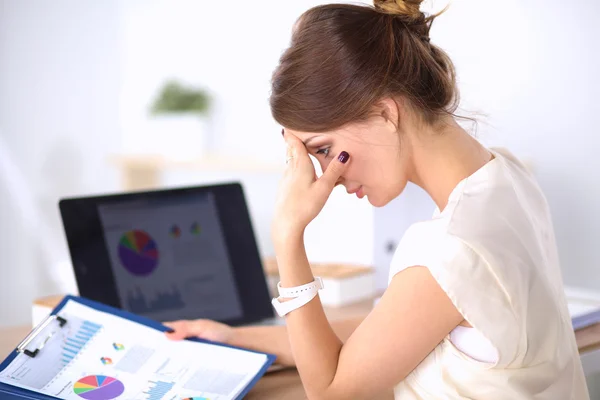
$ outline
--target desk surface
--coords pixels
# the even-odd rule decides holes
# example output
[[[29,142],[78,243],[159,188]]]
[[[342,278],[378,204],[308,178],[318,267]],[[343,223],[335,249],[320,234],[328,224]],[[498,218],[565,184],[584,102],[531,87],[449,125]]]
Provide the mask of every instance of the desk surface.
[[[299,376],[295,369],[289,369],[267,374],[261,379],[245,398],[255,400],[284,399],[289,400],[306,399]],[[29,332],[32,327],[26,326],[3,329],[0,329],[0,360],[4,359]],[[600,323],[575,332],[580,353],[588,352],[600,348]],[[327,308],[326,312],[330,320],[366,315],[372,306],[372,301],[367,301],[340,308]],[[390,393],[373,399],[376,400],[392,400],[394,396]]]

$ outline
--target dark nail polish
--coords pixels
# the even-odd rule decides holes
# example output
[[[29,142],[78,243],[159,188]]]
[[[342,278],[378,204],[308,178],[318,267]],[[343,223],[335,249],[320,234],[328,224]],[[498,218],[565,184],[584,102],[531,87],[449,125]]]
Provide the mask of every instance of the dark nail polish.
[[[346,151],[342,151],[339,156],[338,159],[340,162],[345,164],[348,160],[349,159],[349,155]]]
[[[166,333],[171,333],[169,334],[176,332],[172,329],[168,329],[167,328]]]
[[[281,132],[282,136],[284,136],[284,129],[282,129]]]

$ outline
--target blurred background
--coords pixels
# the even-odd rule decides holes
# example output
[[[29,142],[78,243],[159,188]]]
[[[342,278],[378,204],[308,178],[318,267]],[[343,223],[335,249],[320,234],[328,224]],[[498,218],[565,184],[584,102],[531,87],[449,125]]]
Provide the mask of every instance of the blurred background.
[[[272,120],[268,105],[271,74],[289,41],[292,25],[302,12],[325,1],[300,0],[218,1],[186,0],[0,0],[0,327],[29,323],[33,298],[76,290],[57,204],[62,197],[235,180],[244,182],[260,250],[264,256],[272,255],[269,226],[278,180],[284,165],[285,152],[278,125]],[[520,0],[458,0],[432,25],[432,42],[446,50],[457,65],[463,113],[479,119],[476,135],[485,145],[506,147],[527,162],[541,183],[552,210],[566,285],[600,291],[600,270],[596,251],[600,234],[600,132],[598,127],[600,79],[599,26],[595,22],[600,6],[596,0]],[[417,188],[409,187],[406,194],[383,209],[376,209],[337,188],[323,213],[307,230],[307,249],[310,260],[344,262],[376,266],[380,283],[385,277],[390,251],[410,222],[430,216],[434,206]],[[169,81],[204,92],[209,100],[208,107],[197,115],[153,115],[150,110]],[[340,233],[336,221],[352,218],[352,228]],[[442,9],[447,2],[427,3],[432,10]]]

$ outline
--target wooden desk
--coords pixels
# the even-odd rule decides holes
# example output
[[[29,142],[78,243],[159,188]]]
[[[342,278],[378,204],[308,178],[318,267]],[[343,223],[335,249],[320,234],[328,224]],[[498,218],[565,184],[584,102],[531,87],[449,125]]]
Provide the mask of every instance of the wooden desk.
[[[289,400],[306,399],[297,370],[289,369],[266,374],[247,395],[246,399],[255,400],[284,399]],[[32,328],[28,326],[0,329],[0,360],[4,359],[27,334]],[[600,349],[600,323],[576,332],[576,338],[580,354],[586,353]],[[372,301],[365,301],[341,308],[327,308],[326,312],[330,320],[345,318],[350,318],[367,314],[372,306]],[[373,399],[376,400],[393,400],[393,395],[390,393]]]
[[[24,339],[31,330],[31,326],[21,326],[19,327],[14,327],[10,328],[0,329],[0,360],[4,360],[16,347],[19,342]]]

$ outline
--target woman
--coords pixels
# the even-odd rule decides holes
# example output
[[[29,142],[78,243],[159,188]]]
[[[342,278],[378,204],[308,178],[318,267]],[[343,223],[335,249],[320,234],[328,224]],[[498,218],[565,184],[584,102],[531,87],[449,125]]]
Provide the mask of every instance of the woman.
[[[443,51],[429,42],[429,30],[434,17],[421,14],[419,0],[378,1],[372,7],[334,4],[313,8],[302,15],[295,27],[292,40],[274,74],[270,104],[274,118],[284,127],[283,134],[288,146],[288,164],[279,192],[272,232],[284,296],[275,300],[277,309],[287,308],[286,327],[257,327],[233,328],[211,321],[180,321],[169,324],[173,340],[193,335],[276,354],[279,363],[297,367],[309,399],[370,399],[377,393],[393,389],[397,399],[589,399],[564,295],[550,213],[542,192],[522,163],[506,150],[486,149],[457,123],[454,113],[458,101],[453,64]],[[297,298],[284,290],[314,282],[303,245],[303,230],[321,210],[335,185],[343,184],[348,193],[367,198],[373,206],[383,206],[402,193],[409,180],[423,188],[438,205],[432,220],[415,224],[405,233],[391,264],[388,289],[366,319],[330,326],[314,288]],[[309,154],[319,161],[325,173],[317,179]],[[339,222],[339,229],[357,229],[349,218]]]

